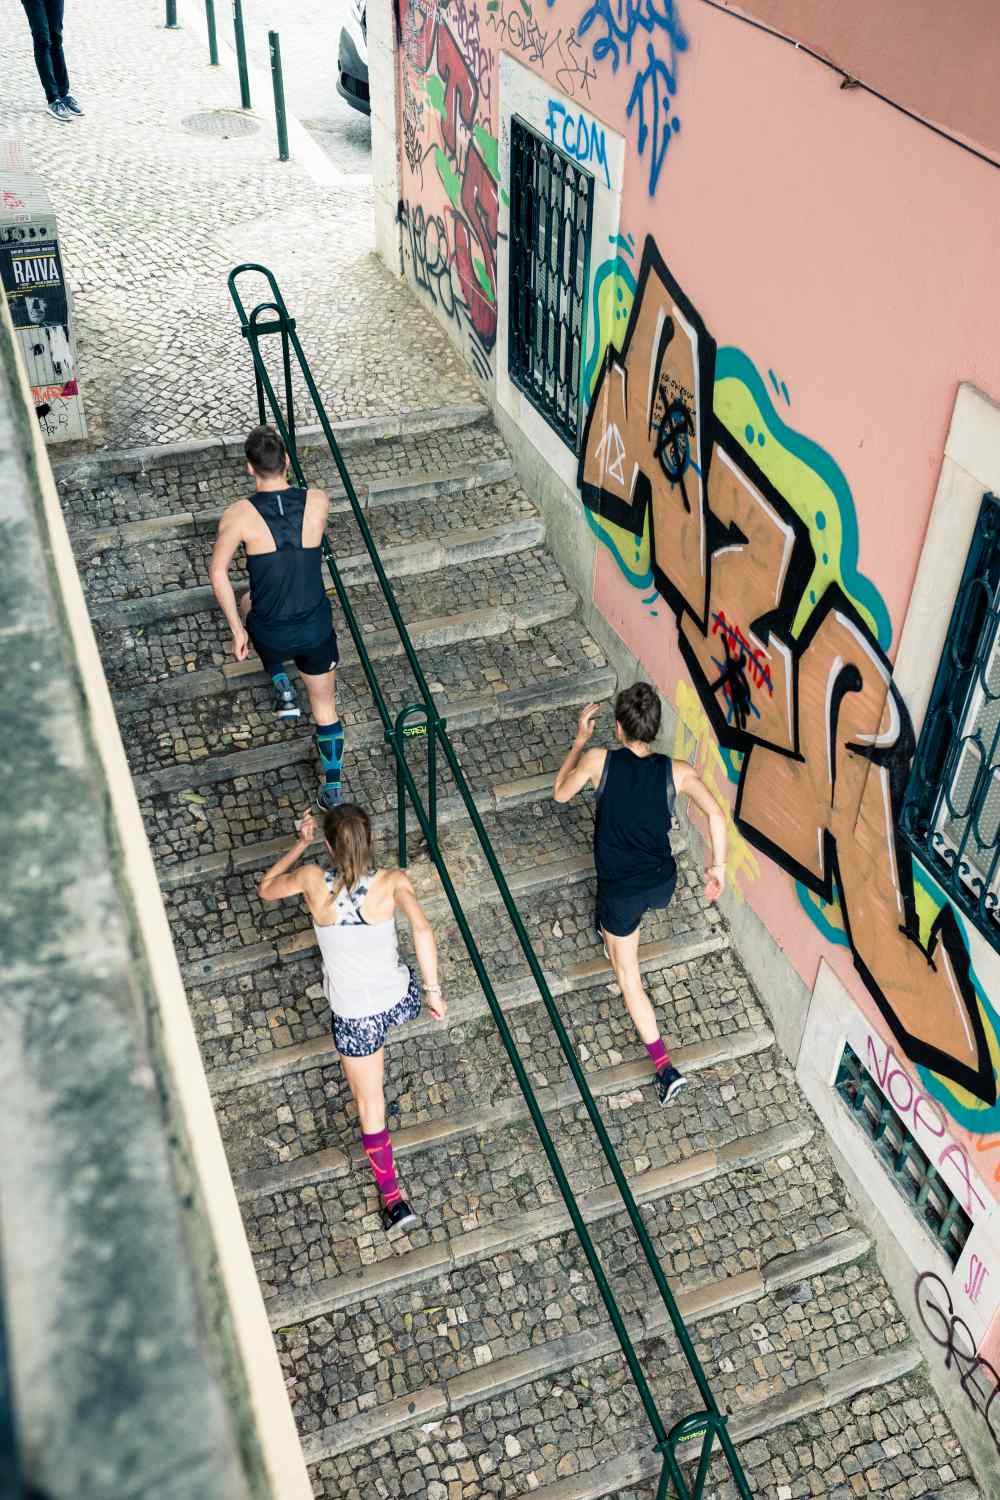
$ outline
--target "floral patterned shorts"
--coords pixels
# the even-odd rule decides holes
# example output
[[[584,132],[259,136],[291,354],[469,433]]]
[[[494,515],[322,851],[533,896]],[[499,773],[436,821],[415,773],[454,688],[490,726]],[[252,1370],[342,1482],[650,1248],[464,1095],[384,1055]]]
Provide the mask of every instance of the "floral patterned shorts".
[[[410,970],[410,983],[406,994],[392,1009],[367,1017],[354,1019],[331,1015],[331,1027],[336,1049],[342,1055],[361,1058],[375,1054],[384,1047],[387,1033],[390,1028],[411,1021],[419,1015],[421,1007],[421,990],[412,970]]]

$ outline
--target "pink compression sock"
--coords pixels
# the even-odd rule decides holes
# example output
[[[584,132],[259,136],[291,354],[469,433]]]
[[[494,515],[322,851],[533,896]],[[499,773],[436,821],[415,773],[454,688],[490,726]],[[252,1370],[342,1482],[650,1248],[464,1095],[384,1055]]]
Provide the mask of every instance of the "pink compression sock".
[[[661,1038],[658,1037],[654,1042],[645,1044],[649,1056],[652,1061],[657,1072],[660,1072],[671,1065],[669,1055]]]
[[[370,1163],[380,1193],[385,1203],[389,1206],[402,1196],[397,1183],[391,1137],[388,1128],[374,1134],[362,1134],[363,1147]]]

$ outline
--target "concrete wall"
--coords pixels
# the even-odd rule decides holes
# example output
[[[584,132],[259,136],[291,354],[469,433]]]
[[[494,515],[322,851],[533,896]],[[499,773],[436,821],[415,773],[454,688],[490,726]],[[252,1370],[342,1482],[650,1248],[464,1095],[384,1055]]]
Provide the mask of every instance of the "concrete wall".
[[[154,1492],[178,1500],[239,1500],[252,1496],[307,1500],[311,1490],[224,1156],[152,862],[44,449],[41,445],[5,304],[0,297],[0,517],[4,563],[0,579],[0,652],[5,692],[0,760],[0,1024],[0,1259],[10,1373],[24,1476],[35,1493],[78,1500],[110,1500]]]

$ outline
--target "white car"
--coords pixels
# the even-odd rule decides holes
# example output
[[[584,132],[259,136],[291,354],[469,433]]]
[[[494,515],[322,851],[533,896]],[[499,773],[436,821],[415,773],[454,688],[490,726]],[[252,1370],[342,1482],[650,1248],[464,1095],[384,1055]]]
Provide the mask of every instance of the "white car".
[[[341,30],[339,45],[337,91],[352,107],[366,114],[370,114],[370,98],[367,56],[366,0],[352,0],[351,19]]]

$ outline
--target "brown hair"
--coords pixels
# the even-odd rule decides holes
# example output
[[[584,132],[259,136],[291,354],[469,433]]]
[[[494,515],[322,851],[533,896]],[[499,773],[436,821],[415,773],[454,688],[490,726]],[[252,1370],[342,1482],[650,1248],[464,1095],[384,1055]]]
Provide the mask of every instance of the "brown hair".
[[[287,457],[285,446],[280,436],[273,428],[266,426],[256,426],[247,436],[244,446],[245,456],[255,474],[261,477],[272,477],[282,473]]]
[[[354,803],[344,803],[326,813],[323,820],[323,831],[325,840],[335,865],[337,878],[336,892],[346,887],[349,892],[371,868],[373,861],[372,831],[370,817],[364,809]]]
[[[615,700],[615,717],[626,739],[633,742],[649,743],[655,740],[660,728],[661,710],[659,695],[649,683],[639,682],[620,691]]]

